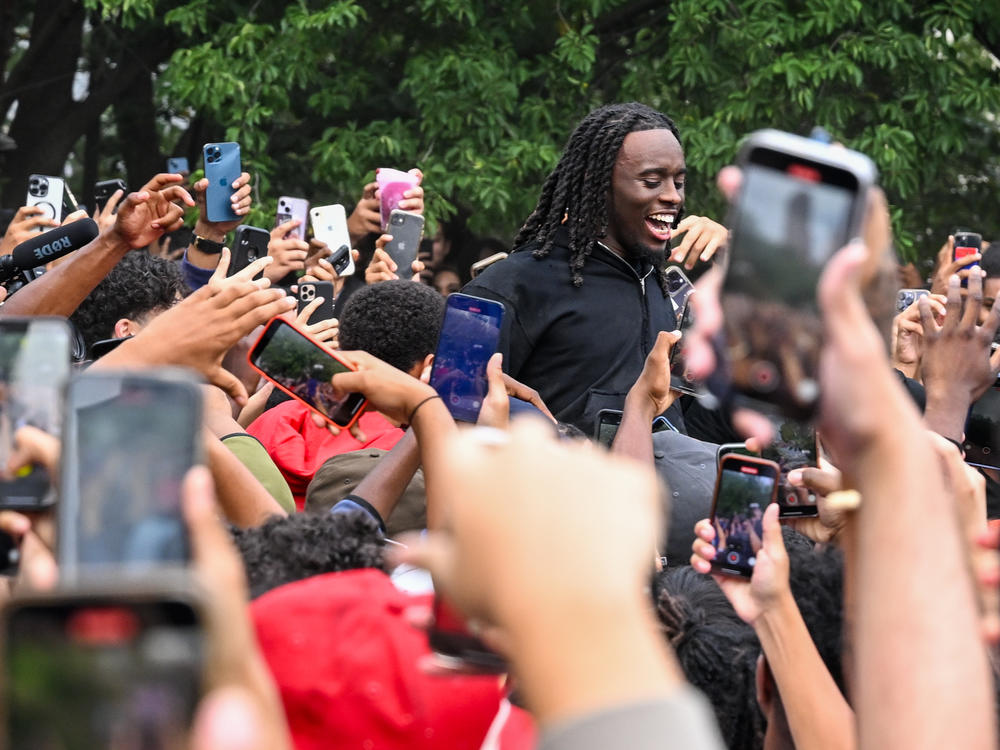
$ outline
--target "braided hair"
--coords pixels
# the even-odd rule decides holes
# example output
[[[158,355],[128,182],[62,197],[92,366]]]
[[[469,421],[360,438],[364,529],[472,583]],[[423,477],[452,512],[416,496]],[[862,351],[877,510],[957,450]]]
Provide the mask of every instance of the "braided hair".
[[[667,116],[641,103],[631,102],[603,106],[593,111],[584,118],[572,134],[556,166],[545,181],[538,204],[519,231],[513,246],[518,247],[532,240],[537,244],[532,255],[538,259],[547,256],[553,244],[557,230],[564,222],[569,232],[570,270],[573,285],[579,287],[583,284],[582,269],[598,240],[607,234],[610,207],[609,202],[612,171],[626,135],[632,132],[666,128],[680,141],[680,134],[674,122]],[[666,292],[666,281],[662,272],[659,279]]]

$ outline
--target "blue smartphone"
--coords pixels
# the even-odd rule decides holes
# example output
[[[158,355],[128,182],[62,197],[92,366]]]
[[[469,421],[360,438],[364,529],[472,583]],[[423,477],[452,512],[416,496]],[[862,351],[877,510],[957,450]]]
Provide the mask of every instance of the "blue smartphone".
[[[435,355],[430,383],[442,398],[453,417],[458,421],[476,422],[487,391],[486,367],[491,356],[497,351],[504,308],[501,303],[455,292],[447,298],[444,319]]]
[[[234,142],[204,144],[203,150],[205,177],[209,180],[205,196],[208,222],[234,221],[240,218],[232,208],[231,197],[234,191],[233,184],[242,173],[239,144]]]
[[[173,174],[188,174],[190,171],[187,157],[169,157],[166,162],[166,172]]]

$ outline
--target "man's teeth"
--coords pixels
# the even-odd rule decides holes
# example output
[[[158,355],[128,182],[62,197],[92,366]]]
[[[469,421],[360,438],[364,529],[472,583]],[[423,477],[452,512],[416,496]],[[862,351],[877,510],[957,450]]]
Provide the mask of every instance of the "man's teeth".
[[[672,227],[675,218],[675,214],[663,213],[651,215],[648,218],[656,222],[665,224],[669,227]]]

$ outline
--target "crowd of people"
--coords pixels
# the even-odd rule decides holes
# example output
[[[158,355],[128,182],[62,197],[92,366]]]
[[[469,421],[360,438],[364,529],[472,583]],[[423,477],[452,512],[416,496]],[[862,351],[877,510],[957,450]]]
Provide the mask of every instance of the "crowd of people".
[[[1000,251],[989,247],[956,261],[950,237],[924,294],[896,313],[899,279],[885,197],[872,188],[863,234],[828,260],[816,291],[822,331],[794,322],[819,355],[818,460],[782,465],[784,485],[801,490],[819,512],[791,518],[730,488],[713,518],[719,445],[743,441],[753,454],[774,440],[773,420],[742,405],[671,390],[671,350],[682,345],[687,375],[702,383],[724,368],[718,338],[728,327],[720,298],[730,231],[686,197],[683,138],[671,118],[642,103],[601,106],[580,121],[511,246],[471,235],[461,220],[443,223],[411,268],[399,268],[388,253],[377,182],[366,183],[348,219],[355,273],[338,277],[324,242],[297,237],[297,219],[272,228],[267,255],[230,274],[232,235],[251,209],[252,174],[232,182],[233,220],[209,221],[205,181],[159,173],[134,192],[119,191],[93,215],[100,235],[3,299],[0,320],[44,316],[68,320],[78,341],[74,375],[125,372],[161,376],[178,368],[201,381],[200,454],[177,493],[191,551],[180,580],[191,582],[205,644],[199,685],[163,678],[184,666],[186,649],[161,637],[117,686],[106,682],[112,662],[72,672],[72,686],[94,685],[88,699],[63,689],[51,648],[28,658],[14,647],[31,632],[14,628],[17,607],[93,595],[67,574],[60,484],[80,472],[67,441],[88,438],[15,424],[3,482],[40,466],[54,479],[56,501],[34,509],[0,509],[0,528],[17,552],[1,593],[7,604],[3,702],[10,750],[76,747],[81,736],[108,748],[219,750],[435,748],[984,748],[997,746],[996,644],[1000,639],[1000,526],[1000,473],[965,463],[968,410],[998,381]],[[489,361],[477,425],[457,423],[429,381],[449,293],[459,292],[504,304],[500,349]],[[357,421],[341,430],[263,377],[247,360],[263,326],[280,315],[352,368],[320,383],[311,368],[281,384],[306,396],[362,393],[369,405]],[[82,609],[67,631],[88,649],[133,630],[106,609]],[[681,340],[666,271],[673,266],[695,277],[694,326]],[[21,206],[0,240],[0,255],[59,223]],[[296,310],[298,283],[332,282],[339,317],[308,323],[322,298]],[[138,583],[110,565],[92,582],[104,592],[157,590],[148,567]],[[600,413],[622,412],[610,451],[593,441]],[[727,552],[755,561],[749,578],[720,573],[716,558]],[[140,486],[153,471],[109,455],[107,465]],[[403,195],[399,210],[423,213],[422,174],[413,169],[417,185]],[[718,186],[734,201],[742,175],[728,166]]]

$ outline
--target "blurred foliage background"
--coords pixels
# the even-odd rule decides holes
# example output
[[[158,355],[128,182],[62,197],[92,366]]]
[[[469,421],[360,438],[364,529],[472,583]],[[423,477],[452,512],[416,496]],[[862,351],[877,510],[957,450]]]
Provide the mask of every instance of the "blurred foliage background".
[[[9,0],[0,7],[0,128],[17,146],[0,153],[0,205],[9,209],[22,204],[28,173],[65,174],[81,201],[91,203],[93,182],[122,175],[133,188],[164,167],[167,156],[185,156],[198,171],[204,141],[240,141],[245,167],[255,175],[257,205],[250,223],[270,227],[277,197],[283,194],[352,206],[377,166],[423,169],[431,220],[466,211],[473,230],[509,240],[532,208],[543,180],[577,121],[595,105],[637,98],[672,115],[681,129],[690,172],[687,209],[722,219],[725,210],[712,182],[718,169],[734,157],[741,137],[756,128],[775,127],[803,134],[820,124],[846,145],[866,152],[878,163],[891,204],[898,248],[906,259],[928,258],[958,225],[1000,239],[1000,0],[920,2],[867,0],[421,0],[399,3],[383,0]]]

